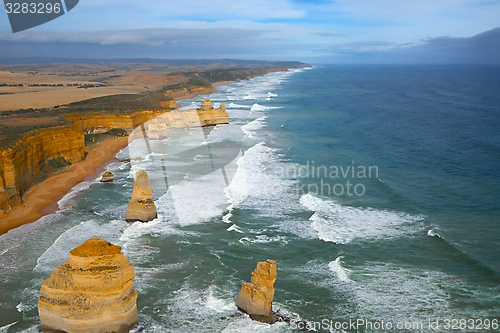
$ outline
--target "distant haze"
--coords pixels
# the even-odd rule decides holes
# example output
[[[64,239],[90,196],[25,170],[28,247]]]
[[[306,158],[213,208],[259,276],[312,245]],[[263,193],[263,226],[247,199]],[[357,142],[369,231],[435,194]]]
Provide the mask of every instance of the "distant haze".
[[[119,58],[194,59],[222,59],[296,60],[314,63],[481,63],[500,64],[500,0],[422,0],[414,3],[392,0],[243,0],[236,3],[224,0],[169,2],[154,0],[140,2],[87,0],[80,2],[74,10],[55,20],[35,28],[15,34],[11,33],[6,11],[0,11],[0,57]]]

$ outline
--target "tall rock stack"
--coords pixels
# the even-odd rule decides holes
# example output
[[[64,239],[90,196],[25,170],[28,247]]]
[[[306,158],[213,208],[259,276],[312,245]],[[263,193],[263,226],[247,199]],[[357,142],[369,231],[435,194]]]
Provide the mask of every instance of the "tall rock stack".
[[[253,319],[257,319],[263,321],[274,321],[274,315],[272,311],[272,302],[274,295],[274,288],[273,286],[277,276],[276,262],[268,259],[266,262],[258,262],[257,267],[252,273],[251,282],[243,282],[240,291],[237,296],[236,306],[242,311],[250,315]]]
[[[219,109],[220,112],[224,112],[225,114],[226,110],[226,107],[224,103],[221,103]]]
[[[200,109],[202,111],[208,111],[213,109],[212,103],[210,99],[206,99],[202,101]]]
[[[101,239],[95,238],[88,240],[82,245],[72,250],[69,258],[63,265],[56,267],[49,278],[42,282],[41,293],[38,305],[39,314],[43,331],[61,331],[73,333],[98,333],[127,331],[130,326],[138,322],[137,305],[137,292],[133,287],[132,280],[135,276],[133,266],[121,252],[121,248]]]
[[[136,172],[134,180],[134,186],[131,198],[129,201],[126,213],[126,220],[130,222],[137,221],[147,222],[152,220],[157,217],[156,207],[153,201],[151,186],[151,183],[146,172],[142,169]]]

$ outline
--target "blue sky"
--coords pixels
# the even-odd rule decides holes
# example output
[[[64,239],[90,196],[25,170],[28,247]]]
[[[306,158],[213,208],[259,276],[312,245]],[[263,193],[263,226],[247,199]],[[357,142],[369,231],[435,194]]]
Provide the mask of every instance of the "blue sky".
[[[487,34],[488,41],[475,36],[500,26],[500,0],[424,0],[418,1],[386,0],[213,0],[155,1],[82,0],[72,11],[55,20],[30,30],[12,34],[5,10],[0,13],[0,56],[53,56],[76,57],[145,57],[170,59],[189,58],[224,58],[309,61],[318,62],[474,62],[470,55],[485,52],[494,52],[488,55],[480,54],[485,62],[499,62],[498,33]],[[483,42],[478,48],[474,41],[479,39]],[[464,57],[457,57],[456,52],[465,52]]]

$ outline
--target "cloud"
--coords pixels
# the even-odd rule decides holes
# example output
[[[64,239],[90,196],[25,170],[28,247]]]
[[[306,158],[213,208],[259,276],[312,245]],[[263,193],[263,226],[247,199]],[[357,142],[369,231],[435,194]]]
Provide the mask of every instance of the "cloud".
[[[275,60],[301,60],[316,63],[324,62],[361,63],[498,63],[500,58],[500,27],[471,37],[453,37],[449,35],[437,37],[395,40],[387,30],[398,32],[398,26],[364,28],[357,26],[349,29],[345,26],[340,28],[317,23],[269,22],[256,22],[244,20],[235,20],[211,22],[196,20],[180,20],[166,22],[161,27],[134,29],[106,29],[87,31],[43,31],[31,30],[13,34],[9,32],[0,32],[0,46],[3,57],[13,57],[24,56],[112,58],[146,57],[167,59],[180,58],[225,58]]]
[[[327,32],[321,31],[323,32],[314,32],[314,34],[319,36],[326,37],[339,37],[346,36],[346,34],[341,33],[337,33]]]
[[[448,64],[500,64],[500,27],[466,38],[462,37],[458,38],[443,36],[435,38],[427,38],[417,42],[407,43],[396,43],[384,41],[368,41],[354,42],[334,45],[329,47],[329,51],[332,55],[329,57],[318,58],[325,62],[358,63],[425,63]]]
[[[273,30],[237,29],[223,29],[219,28],[205,29],[162,29],[146,29],[72,33],[56,32],[34,32],[23,34],[0,33],[0,45],[3,57],[31,57],[35,55],[42,57],[103,58],[133,58],[144,57],[168,59],[185,58],[197,59],[210,58],[225,58],[274,60],[278,59],[289,60],[297,59],[298,54],[303,46],[274,35]]]
[[[431,59],[445,60],[456,63],[500,63],[500,27],[467,38],[454,38],[447,36],[429,39],[427,39],[425,44],[417,47],[415,51],[418,51],[421,55],[426,57],[427,62],[433,61]]]
[[[86,43],[106,45],[140,45],[159,46],[182,40],[184,44],[191,43],[201,45],[230,39],[237,42],[243,40],[255,39],[263,36],[267,32],[263,30],[233,29],[212,28],[214,29],[178,29],[152,28],[150,29],[138,29],[116,30],[93,32],[94,31],[84,32],[23,32],[14,34],[6,32],[0,32],[0,41],[24,42],[28,42],[76,43]]]

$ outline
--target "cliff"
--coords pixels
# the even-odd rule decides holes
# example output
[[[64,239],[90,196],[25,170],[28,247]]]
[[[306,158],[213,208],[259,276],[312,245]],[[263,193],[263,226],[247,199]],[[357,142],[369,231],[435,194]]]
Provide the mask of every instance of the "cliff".
[[[272,310],[272,300],[274,296],[274,288],[273,286],[277,275],[276,266],[276,262],[272,260],[268,260],[264,262],[258,262],[257,267],[252,273],[251,282],[243,282],[240,291],[237,296],[236,304],[239,309],[248,314],[254,319],[271,322],[275,319]]]
[[[146,123],[149,138],[160,138],[165,135],[168,128],[178,128],[213,125],[229,123],[229,117],[223,104],[219,109],[214,109],[210,103],[199,109],[180,111],[151,110],[145,111],[138,111],[128,114],[120,115],[95,113],[87,115],[68,114],[62,116],[73,123],[75,127],[60,127],[41,130],[26,135],[12,147],[8,149],[0,150],[0,209],[6,211],[12,207],[21,204],[23,194],[33,183],[45,163],[52,159],[60,157],[64,158],[67,162],[74,163],[83,159],[85,154],[84,133],[104,132],[114,128],[126,129],[129,133],[135,128],[141,129],[140,125]]]
[[[213,108],[211,101],[207,99],[202,102],[201,108],[196,109],[192,109],[180,111],[170,111],[160,115],[144,124],[147,133],[148,139],[161,139],[167,137],[167,131],[171,128],[181,128],[206,126],[229,123],[229,116],[226,111],[225,105],[222,103],[218,109]],[[130,134],[131,139],[139,138],[143,135],[141,127]]]
[[[78,129],[70,127],[64,127],[62,128],[52,128],[31,133],[26,135],[11,148],[0,150],[0,208],[6,210],[21,203],[21,197],[39,173],[43,165],[52,159],[63,157],[67,162],[74,163],[84,159],[84,134]]]
[[[137,221],[147,222],[152,220],[157,217],[157,213],[152,194],[151,183],[147,174],[143,169],[136,172],[134,180],[134,186],[131,198],[129,201],[126,213],[126,220],[130,222]]]
[[[91,333],[118,332],[126,329],[138,321],[137,306],[137,292],[133,287],[132,279],[135,275],[133,266],[121,252],[121,248],[103,240],[95,238],[87,240],[84,244],[72,250],[69,258],[63,265],[56,267],[49,278],[42,282],[38,308],[42,330],[56,330],[74,333]]]
[[[62,117],[72,122],[75,127],[86,133],[100,132],[116,128],[126,129],[129,133],[136,127],[166,112],[165,110],[150,110],[146,111],[138,111],[127,114],[118,115],[114,114],[106,114],[94,113],[82,115],[76,114],[70,114],[62,115]]]
[[[169,99],[167,99],[159,103],[162,105],[162,106],[167,108],[174,109],[179,107],[175,99],[171,98]]]
[[[214,92],[215,92],[215,90],[211,85],[199,87],[187,85],[187,87],[183,87],[167,89],[167,90],[163,92],[163,95],[167,96],[169,98],[177,98],[181,97],[184,98],[188,96],[191,96],[203,94],[208,94]]]
[[[211,102],[208,99],[203,102],[209,101],[209,106],[205,105],[198,109],[178,111],[155,110],[145,111],[138,111],[128,114],[119,115],[94,113],[86,115],[81,115],[73,114],[63,115],[64,118],[71,121],[73,125],[85,133],[103,132],[115,128],[125,129],[129,133],[135,128],[142,124],[149,122],[154,123],[161,127],[163,123],[168,128],[180,128],[196,126],[204,126],[229,123],[229,117],[223,103],[219,109],[213,109]]]

